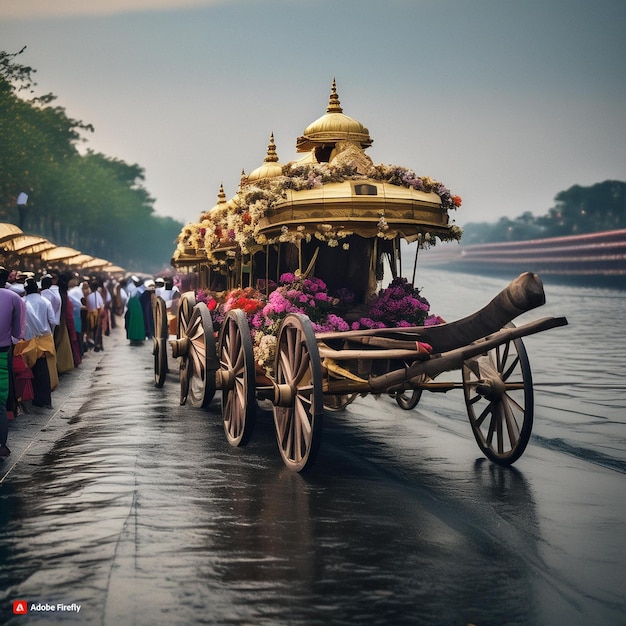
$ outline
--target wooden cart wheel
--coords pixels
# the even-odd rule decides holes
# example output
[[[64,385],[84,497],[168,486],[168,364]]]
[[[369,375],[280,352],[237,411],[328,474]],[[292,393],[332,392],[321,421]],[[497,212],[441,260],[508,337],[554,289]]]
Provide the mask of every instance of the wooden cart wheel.
[[[177,341],[186,337],[186,333],[196,302],[195,294],[192,290],[182,294],[180,298],[179,308],[177,318]],[[188,394],[189,377],[186,370],[188,363],[187,358],[181,358],[179,365],[180,393],[180,404],[185,405]]]
[[[187,329],[187,336],[190,342],[189,349],[189,363],[188,367],[189,373],[189,399],[194,407],[206,407],[214,397],[216,389],[216,377],[215,373],[217,368],[215,335],[211,315],[205,303],[197,303]]]
[[[411,390],[407,390],[400,392],[395,393],[394,396],[397,403],[402,409],[407,410],[411,410],[416,407],[420,400],[422,395],[422,389],[413,389]]]
[[[177,338],[179,339],[183,337],[192,315],[196,302],[195,292],[189,291],[182,294],[180,298],[177,320]]]
[[[168,370],[167,347],[167,340],[169,335],[168,326],[166,302],[159,296],[153,296],[152,309],[154,324],[153,351],[154,359],[154,383],[157,388],[163,387]]]
[[[462,370],[465,399],[471,426],[479,447],[490,460],[501,465],[510,465],[522,455],[528,443],[532,429],[534,408],[534,398],[531,372],[527,354],[520,338],[505,343],[476,358],[470,359],[463,364]]]
[[[313,463],[320,447],[323,419],[322,374],[318,347],[310,320],[306,316],[299,314],[290,314],[284,320],[279,331],[275,367],[275,373],[277,388],[277,400],[274,407],[274,418],[279,449],[284,462],[288,468],[299,472],[309,468]]]
[[[222,398],[222,415],[225,434],[230,445],[237,447],[246,445],[249,441],[253,431],[256,414],[255,381],[255,369],[252,340],[246,315],[242,310],[234,309],[228,312],[220,330],[219,347],[220,375]]]
[[[181,404],[185,404],[188,397],[193,407],[206,407],[212,399],[216,390],[216,347],[212,321],[210,313],[205,303],[197,303],[183,337],[172,342],[172,351],[174,356],[181,358]]]
[[[351,394],[323,395],[323,404],[324,410],[331,412],[335,412],[343,410],[357,398],[359,393],[355,393]]]

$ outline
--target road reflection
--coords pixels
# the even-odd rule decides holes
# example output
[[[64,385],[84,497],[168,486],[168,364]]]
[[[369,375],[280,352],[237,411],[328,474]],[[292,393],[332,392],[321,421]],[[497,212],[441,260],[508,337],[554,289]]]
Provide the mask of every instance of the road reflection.
[[[230,448],[224,437],[217,398],[207,412],[179,406],[175,382],[157,391],[148,380],[142,390],[123,374],[145,356],[129,349],[103,369],[99,388],[62,438],[52,441],[44,456],[31,455],[29,469],[15,472],[0,493],[0,588],[4,602],[1,623],[15,623],[5,609],[13,598],[83,604],[80,624],[322,624],[472,624],[488,625],[541,623],[556,584],[541,557],[543,531],[534,491],[523,471],[493,465],[453,429],[398,408],[392,400],[362,401],[328,420],[319,461],[309,475],[294,474],[284,467],[277,449],[271,415],[260,414],[251,444],[243,449]],[[118,391],[114,399],[108,391],[113,384]]]

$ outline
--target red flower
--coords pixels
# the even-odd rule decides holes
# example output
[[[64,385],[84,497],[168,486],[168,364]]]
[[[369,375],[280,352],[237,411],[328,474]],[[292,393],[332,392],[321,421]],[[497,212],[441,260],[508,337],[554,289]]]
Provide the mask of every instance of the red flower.
[[[452,200],[455,207],[460,207],[462,203],[462,200],[460,196],[456,195],[454,196],[452,196]]]
[[[252,219],[250,214],[251,213],[247,212],[243,214],[243,220],[244,224],[248,225],[251,224]]]

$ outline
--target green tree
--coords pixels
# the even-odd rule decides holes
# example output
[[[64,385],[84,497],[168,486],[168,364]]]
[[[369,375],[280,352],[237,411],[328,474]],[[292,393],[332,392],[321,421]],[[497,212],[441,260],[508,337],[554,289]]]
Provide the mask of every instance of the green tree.
[[[15,54],[0,52],[0,160],[0,209],[3,219],[15,214],[17,193],[24,192],[29,193],[29,214],[35,214],[39,211],[43,211],[42,200],[46,182],[59,175],[65,161],[78,154],[76,144],[81,138],[81,131],[93,131],[93,126],[66,117],[64,108],[50,105],[56,100],[54,95],[34,96],[33,68],[17,63],[14,58],[23,53],[23,49]],[[19,95],[25,93],[32,96],[26,100]],[[28,229],[28,218],[20,224]]]
[[[545,215],[535,217],[531,212],[526,212],[514,219],[503,217],[495,223],[469,223],[464,226],[463,244],[473,244],[493,242],[516,241],[622,229],[626,228],[626,182],[608,180],[588,187],[575,185],[567,190],[559,192],[555,197],[555,206],[549,209]]]
[[[167,265],[176,238],[182,227],[181,223],[154,215],[153,200],[144,186],[146,172],[139,166],[89,150],[81,155],[76,146],[84,140],[83,133],[94,131],[92,126],[68,117],[64,109],[53,105],[55,98],[52,94],[34,96],[33,68],[18,63],[16,59],[24,50],[14,54],[0,52],[0,220],[16,222],[27,232],[44,236],[58,245],[68,245],[90,255],[104,258],[126,267],[154,271]],[[16,204],[17,195],[21,192],[29,194],[28,209],[19,213]]]
[[[575,185],[557,194],[555,198],[556,205],[549,210],[547,216],[537,219],[541,226],[554,235],[584,233],[626,228],[626,183],[613,180],[609,180],[587,187]]]

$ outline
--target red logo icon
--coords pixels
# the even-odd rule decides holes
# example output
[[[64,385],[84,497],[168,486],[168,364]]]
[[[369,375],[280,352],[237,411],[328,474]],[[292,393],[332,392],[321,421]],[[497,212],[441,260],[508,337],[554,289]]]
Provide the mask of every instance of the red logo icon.
[[[13,600],[13,613],[17,615],[22,615],[28,613],[28,604],[26,600]]]

